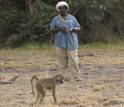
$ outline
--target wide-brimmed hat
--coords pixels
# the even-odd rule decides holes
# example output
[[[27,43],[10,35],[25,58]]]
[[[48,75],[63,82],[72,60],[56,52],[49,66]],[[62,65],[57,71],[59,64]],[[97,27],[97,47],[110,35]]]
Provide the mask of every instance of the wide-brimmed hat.
[[[59,10],[59,6],[66,6],[67,8],[67,12],[69,10],[69,6],[65,1],[61,1],[57,3],[56,8],[58,12]]]

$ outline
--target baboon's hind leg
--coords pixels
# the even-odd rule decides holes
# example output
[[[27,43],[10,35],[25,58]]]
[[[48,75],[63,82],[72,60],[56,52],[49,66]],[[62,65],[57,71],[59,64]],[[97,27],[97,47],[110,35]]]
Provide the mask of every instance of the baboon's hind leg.
[[[46,95],[46,93],[44,89],[42,88],[39,89],[40,97],[39,104],[43,104],[42,103]]]
[[[39,93],[37,91],[36,102],[35,101],[36,105],[38,104],[40,97]]]
[[[43,100],[44,102],[44,97],[40,96],[40,99],[39,104],[42,104]]]

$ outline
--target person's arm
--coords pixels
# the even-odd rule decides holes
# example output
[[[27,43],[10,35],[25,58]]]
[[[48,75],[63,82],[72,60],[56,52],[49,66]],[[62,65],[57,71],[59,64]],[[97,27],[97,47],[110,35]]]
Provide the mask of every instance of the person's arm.
[[[55,26],[57,25],[56,21],[57,23],[56,19],[57,20],[56,18],[58,17],[54,17],[54,20],[53,18],[52,23],[50,28],[50,32],[54,34],[60,31],[60,30],[66,32],[67,30],[67,28],[63,26],[59,27]]]
[[[74,20],[74,23],[75,27],[70,30],[73,32],[75,32],[80,30],[81,28],[81,27],[76,18],[74,17],[73,16]]]
[[[67,31],[67,28],[63,26],[62,27],[54,28],[51,30],[51,33],[55,34],[56,33],[60,31],[61,30],[65,32]]]

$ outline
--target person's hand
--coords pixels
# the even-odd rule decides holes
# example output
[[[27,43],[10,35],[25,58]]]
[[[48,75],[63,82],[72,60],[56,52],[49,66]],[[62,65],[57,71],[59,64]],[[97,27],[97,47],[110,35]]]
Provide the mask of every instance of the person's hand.
[[[61,26],[60,29],[61,30],[65,32],[67,31],[67,27]]]
[[[79,27],[76,27],[72,29],[71,32],[74,32],[79,31]]]
[[[76,29],[72,29],[71,32],[76,32],[78,30]]]

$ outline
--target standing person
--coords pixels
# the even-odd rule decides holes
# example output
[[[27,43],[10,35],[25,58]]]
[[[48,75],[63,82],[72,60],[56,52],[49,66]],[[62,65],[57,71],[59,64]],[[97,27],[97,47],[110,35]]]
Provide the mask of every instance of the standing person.
[[[64,1],[61,1],[57,3],[56,8],[59,13],[59,15],[54,17],[54,19],[52,21],[51,28],[50,26],[51,33],[54,33],[55,35],[55,40],[56,52],[59,65],[60,69],[65,76],[65,80],[68,81],[70,80],[69,71],[69,66],[70,66],[72,77],[75,82],[81,81],[81,76],[80,71],[78,65],[78,44],[77,31],[81,30],[80,29],[80,24],[79,24],[74,16],[69,14],[67,11],[69,10],[69,8],[68,4]]]

